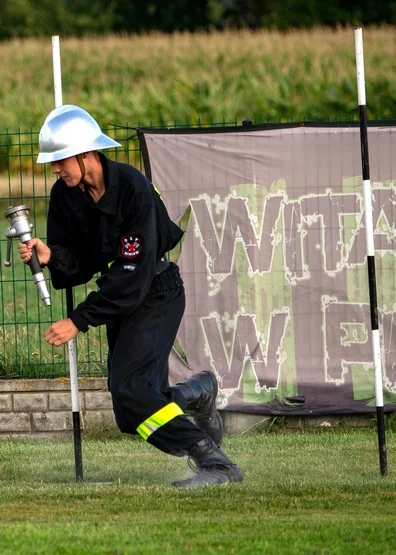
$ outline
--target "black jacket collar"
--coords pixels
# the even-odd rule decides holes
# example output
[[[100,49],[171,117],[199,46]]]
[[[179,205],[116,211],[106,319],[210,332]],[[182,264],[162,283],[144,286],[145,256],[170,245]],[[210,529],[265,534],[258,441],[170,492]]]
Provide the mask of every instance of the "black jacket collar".
[[[95,207],[106,214],[112,215],[116,215],[119,187],[119,180],[117,163],[109,159],[98,151],[99,158],[102,165],[106,189],[104,194]],[[77,211],[86,207],[90,202],[88,195],[78,186],[71,189],[70,190],[72,197],[73,210]]]

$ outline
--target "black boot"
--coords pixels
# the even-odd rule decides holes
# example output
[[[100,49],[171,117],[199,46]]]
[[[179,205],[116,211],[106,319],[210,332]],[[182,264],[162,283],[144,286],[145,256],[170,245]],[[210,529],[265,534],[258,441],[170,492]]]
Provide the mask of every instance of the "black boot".
[[[223,423],[219,413],[216,408],[216,400],[218,392],[218,385],[216,377],[212,371],[201,371],[193,375],[184,382],[176,385],[183,395],[187,402],[187,408],[186,413],[192,415],[196,425],[206,433],[213,441],[219,447],[223,437]]]
[[[210,485],[216,485],[234,482],[241,482],[243,478],[242,474],[238,467],[227,457],[225,453],[214,444],[212,440],[208,437],[193,445],[189,450],[190,457],[195,464],[195,468],[190,465],[197,474],[191,478],[174,482],[170,485],[177,487],[200,487]]]

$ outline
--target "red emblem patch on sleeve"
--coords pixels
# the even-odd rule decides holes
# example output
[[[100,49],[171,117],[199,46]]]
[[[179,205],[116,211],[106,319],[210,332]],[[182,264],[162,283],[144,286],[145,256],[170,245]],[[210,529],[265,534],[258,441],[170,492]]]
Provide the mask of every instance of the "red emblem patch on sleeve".
[[[141,255],[143,250],[142,247],[142,240],[141,236],[134,234],[129,235],[121,237],[121,255],[125,258],[130,259],[135,259]]]

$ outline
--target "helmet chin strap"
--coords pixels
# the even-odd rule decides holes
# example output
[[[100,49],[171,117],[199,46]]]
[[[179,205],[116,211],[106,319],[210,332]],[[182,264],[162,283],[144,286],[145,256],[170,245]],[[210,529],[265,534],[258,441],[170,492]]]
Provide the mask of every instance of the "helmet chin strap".
[[[83,159],[83,154],[79,154],[75,156],[77,160],[80,168],[81,173],[81,177],[79,185],[84,191],[85,187],[86,183],[85,183],[84,179],[86,171],[85,166]]]

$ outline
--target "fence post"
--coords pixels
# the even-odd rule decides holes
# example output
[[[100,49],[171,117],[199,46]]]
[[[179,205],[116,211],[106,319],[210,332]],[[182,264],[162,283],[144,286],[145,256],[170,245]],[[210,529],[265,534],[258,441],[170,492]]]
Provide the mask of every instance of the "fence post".
[[[252,127],[253,123],[249,118],[245,118],[242,122],[243,129],[244,128],[248,128]]]

